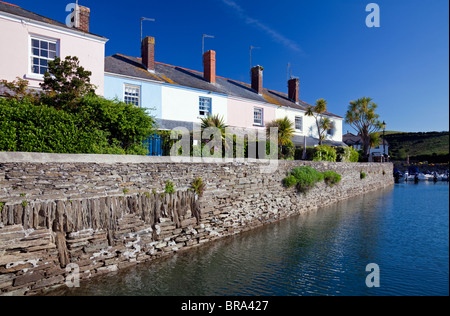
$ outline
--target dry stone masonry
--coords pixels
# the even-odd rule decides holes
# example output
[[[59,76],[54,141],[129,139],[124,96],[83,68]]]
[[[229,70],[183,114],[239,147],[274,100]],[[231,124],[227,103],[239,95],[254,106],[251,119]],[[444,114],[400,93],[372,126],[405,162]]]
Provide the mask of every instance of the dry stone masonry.
[[[8,153],[0,153],[0,295],[36,295],[59,286],[65,286],[73,264],[78,268],[81,281],[100,275],[159,258],[282,219],[388,186],[393,185],[393,164],[361,164],[320,162],[280,161],[276,173],[262,174],[258,161],[241,163],[211,161],[203,162],[173,162],[168,158],[79,155],[63,155]],[[321,172],[330,170],[342,174],[342,182],[330,188],[322,182],[306,195],[300,194],[294,189],[284,189],[282,180],[294,167],[309,165]],[[195,178],[201,178],[207,186],[201,199],[191,187]],[[164,191],[168,179],[176,186],[176,193],[167,195]],[[362,181],[360,175],[363,170],[368,176]]]

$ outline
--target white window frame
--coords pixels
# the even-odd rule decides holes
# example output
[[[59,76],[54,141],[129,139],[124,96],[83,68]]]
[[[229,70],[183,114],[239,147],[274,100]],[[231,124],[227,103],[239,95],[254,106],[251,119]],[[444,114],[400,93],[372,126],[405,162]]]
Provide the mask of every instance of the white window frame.
[[[199,115],[201,118],[206,117],[209,115],[212,115],[212,98],[208,97],[199,97]],[[206,99],[209,103],[209,110],[207,111],[205,111],[204,105],[204,101],[206,101]],[[201,114],[201,112],[204,112],[204,114]]]
[[[295,119],[295,127],[296,131],[302,132],[303,133],[304,124],[304,120],[302,116],[296,116]],[[297,125],[297,120],[300,120],[301,128],[299,129]]]
[[[141,90],[141,86],[137,85],[128,84],[124,84],[123,99],[123,101],[127,104],[132,104],[136,106],[137,107],[141,107],[141,97],[142,95]],[[129,89],[133,89],[137,92],[137,96],[135,95],[127,95],[127,88]],[[137,100],[137,102],[133,102],[133,100]],[[129,99],[127,102],[127,98]]]
[[[263,127],[264,125],[264,108],[256,107],[254,107],[254,115],[253,119],[254,125],[255,126]],[[261,118],[259,122],[257,120],[257,111],[260,111],[260,114]]]
[[[28,57],[29,55],[28,62],[28,72],[26,77],[30,79],[44,80],[44,74],[38,73],[33,73],[34,61],[35,57],[40,61],[42,60],[51,61],[55,59],[60,56],[60,39],[51,38],[33,34],[29,34]],[[56,57],[52,58],[48,56],[46,57],[41,56],[39,51],[39,55],[35,55],[33,51],[33,40],[37,40],[41,42],[46,42],[49,44],[55,44],[55,56]],[[51,51],[48,48],[47,51]]]

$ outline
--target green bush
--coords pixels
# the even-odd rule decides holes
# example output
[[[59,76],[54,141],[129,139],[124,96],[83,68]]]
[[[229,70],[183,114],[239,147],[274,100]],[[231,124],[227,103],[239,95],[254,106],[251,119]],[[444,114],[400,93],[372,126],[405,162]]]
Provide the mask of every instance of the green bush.
[[[336,162],[337,156],[336,151],[333,147],[326,145],[316,146],[313,161],[325,161]]]
[[[359,152],[358,152],[351,147],[339,147],[337,148],[336,149],[337,157],[336,161],[339,162],[351,162],[355,163],[359,161],[359,156],[360,156]]]
[[[196,193],[199,197],[202,197],[205,190],[206,185],[204,183],[202,179],[203,178],[196,178],[192,184],[192,188]]]
[[[362,180],[366,178],[367,176],[367,174],[365,172],[361,171],[360,176],[361,181]]]
[[[174,194],[176,191],[174,187],[174,185],[172,181],[168,181],[166,182],[165,193],[168,194]]]
[[[325,183],[329,186],[332,187],[341,181],[341,175],[333,171],[327,171],[323,173]]]
[[[299,167],[292,170],[289,176],[283,180],[286,187],[291,187],[295,185],[298,191],[302,193],[306,193],[316,185],[316,183],[323,181],[323,174],[312,168],[308,166],[302,166],[304,167]]]
[[[53,153],[101,153],[118,149],[108,143],[107,133],[91,126],[85,123],[81,117],[74,114],[43,105],[35,105],[26,99],[21,101],[13,100],[0,99],[0,151],[44,152]]]
[[[146,154],[143,144],[144,139],[151,134],[154,122],[153,118],[147,115],[144,110],[121,102],[108,100],[95,96],[86,96],[80,102],[78,107],[68,110],[60,110],[50,106],[33,102],[26,98],[19,100],[0,98],[0,151],[45,152],[49,153],[126,154]]]
[[[286,188],[290,188],[296,185],[298,181],[292,174],[290,175],[284,179],[283,178],[283,183]]]

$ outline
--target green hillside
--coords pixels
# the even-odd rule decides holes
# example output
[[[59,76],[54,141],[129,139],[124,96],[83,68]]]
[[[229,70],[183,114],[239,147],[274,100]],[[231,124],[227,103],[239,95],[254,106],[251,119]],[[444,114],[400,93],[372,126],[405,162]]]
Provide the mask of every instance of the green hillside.
[[[388,141],[390,148],[390,155],[393,161],[397,161],[406,160],[409,155],[411,162],[420,162],[427,161],[431,163],[448,163],[449,159],[449,132],[438,132],[416,133],[392,132],[386,132],[386,140]]]

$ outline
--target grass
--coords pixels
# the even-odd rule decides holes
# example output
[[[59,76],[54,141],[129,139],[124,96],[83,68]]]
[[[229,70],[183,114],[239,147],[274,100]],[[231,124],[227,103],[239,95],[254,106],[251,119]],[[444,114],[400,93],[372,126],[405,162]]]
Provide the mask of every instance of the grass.
[[[449,148],[449,132],[438,132],[416,133],[394,132],[386,132],[386,139],[389,144],[390,155],[394,161],[405,160],[409,156],[412,161],[424,161],[426,160],[432,162],[448,162]]]

